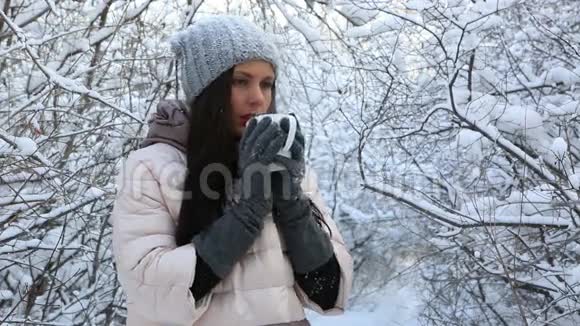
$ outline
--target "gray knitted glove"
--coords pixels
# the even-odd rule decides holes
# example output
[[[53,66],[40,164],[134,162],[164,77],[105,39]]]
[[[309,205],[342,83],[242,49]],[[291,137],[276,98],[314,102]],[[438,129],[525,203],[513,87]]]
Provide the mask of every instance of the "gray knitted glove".
[[[230,272],[234,265],[247,251],[259,234],[263,226],[263,218],[272,210],[272,199],[266,188],[265,181],[269,181],[268,167],[276,154],[283,146],[286,136],[277,124],[271,122],[271,118],[264,118],[258,123],[253,119],[249,124],[240,143],[240,151],[238,164],[241,174],[242,195],[239,203],[226,209],[223,215],[207,228],[192,238],[192,242],[195,246],[198,255],[209,265],[216,275],[223,279]]]
[[[274,202],[274,220],[285,241],[288,252],[287,254],[296,273],[305,274],[319,267],[328,261],[333,256],[333,249],[328,235],[322,229],[315,220],[309,198],[303,193],[301,185],[304,175],[305,168],[304,155],[304,137],[298,124],[295,140],[290,150],[292,154],[290,159],[279,155],[273,161],[285,167],[285,170],[272,172],[272,190]],[[283,119],[280,124],[282,129],[287,133],[289,129],[289,123],[288,119]]]

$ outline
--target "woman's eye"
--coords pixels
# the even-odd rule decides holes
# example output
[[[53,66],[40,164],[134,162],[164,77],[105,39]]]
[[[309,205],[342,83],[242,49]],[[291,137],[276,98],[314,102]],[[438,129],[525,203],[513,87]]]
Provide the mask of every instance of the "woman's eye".
[[[241,79],[235,79],[234,82],[235,85],[243,85],[241,86],[247,85],[247,80]]]
[[[264,82],[263,84],[262,82],[262,87],[265,88],[269,89],[273,87],[273,83],[271,82]]]

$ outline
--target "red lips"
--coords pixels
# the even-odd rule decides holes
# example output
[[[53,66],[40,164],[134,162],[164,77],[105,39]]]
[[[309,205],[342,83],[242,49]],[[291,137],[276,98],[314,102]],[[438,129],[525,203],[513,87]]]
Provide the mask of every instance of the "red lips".
[[[246,122],[251,119],[254,115],[255,114],[247,114],[240,117],[240,124],[243,126],[245,126]]]

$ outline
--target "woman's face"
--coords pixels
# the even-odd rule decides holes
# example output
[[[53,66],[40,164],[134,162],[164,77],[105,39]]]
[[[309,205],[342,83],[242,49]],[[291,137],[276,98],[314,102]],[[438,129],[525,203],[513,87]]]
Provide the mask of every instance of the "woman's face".
[[[245,124],[253,115],[267,112],[272,100],[272,87],[275,80],[274,70],[271,64],[262,60],[250,61],[235,66],[234,68],[231,91],[231,105],[233,113],[234,131],[237,138],[241,137],[245,128]]]

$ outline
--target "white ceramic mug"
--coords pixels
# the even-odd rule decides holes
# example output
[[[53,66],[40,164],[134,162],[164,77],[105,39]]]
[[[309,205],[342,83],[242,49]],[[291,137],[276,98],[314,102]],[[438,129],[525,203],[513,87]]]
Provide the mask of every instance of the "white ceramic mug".
[[[253,117],[259,122],[262,119],[266,117],[270,117],[273,123],[280,124],[283,118],[288,118],[289,122],[289,129],[287,138],[283,147],[277,154],[291,159],[291,154],[290,149],[295,139],[297,128],[297,121],[295,116],[289,114],[277,113],[266,113],[264,114],[257,115]],[[285,168],[279,164],[273,163],[269,166],[271,171],[277,171],[282,170]],[[251,119],[245,124],[247,125]]]

